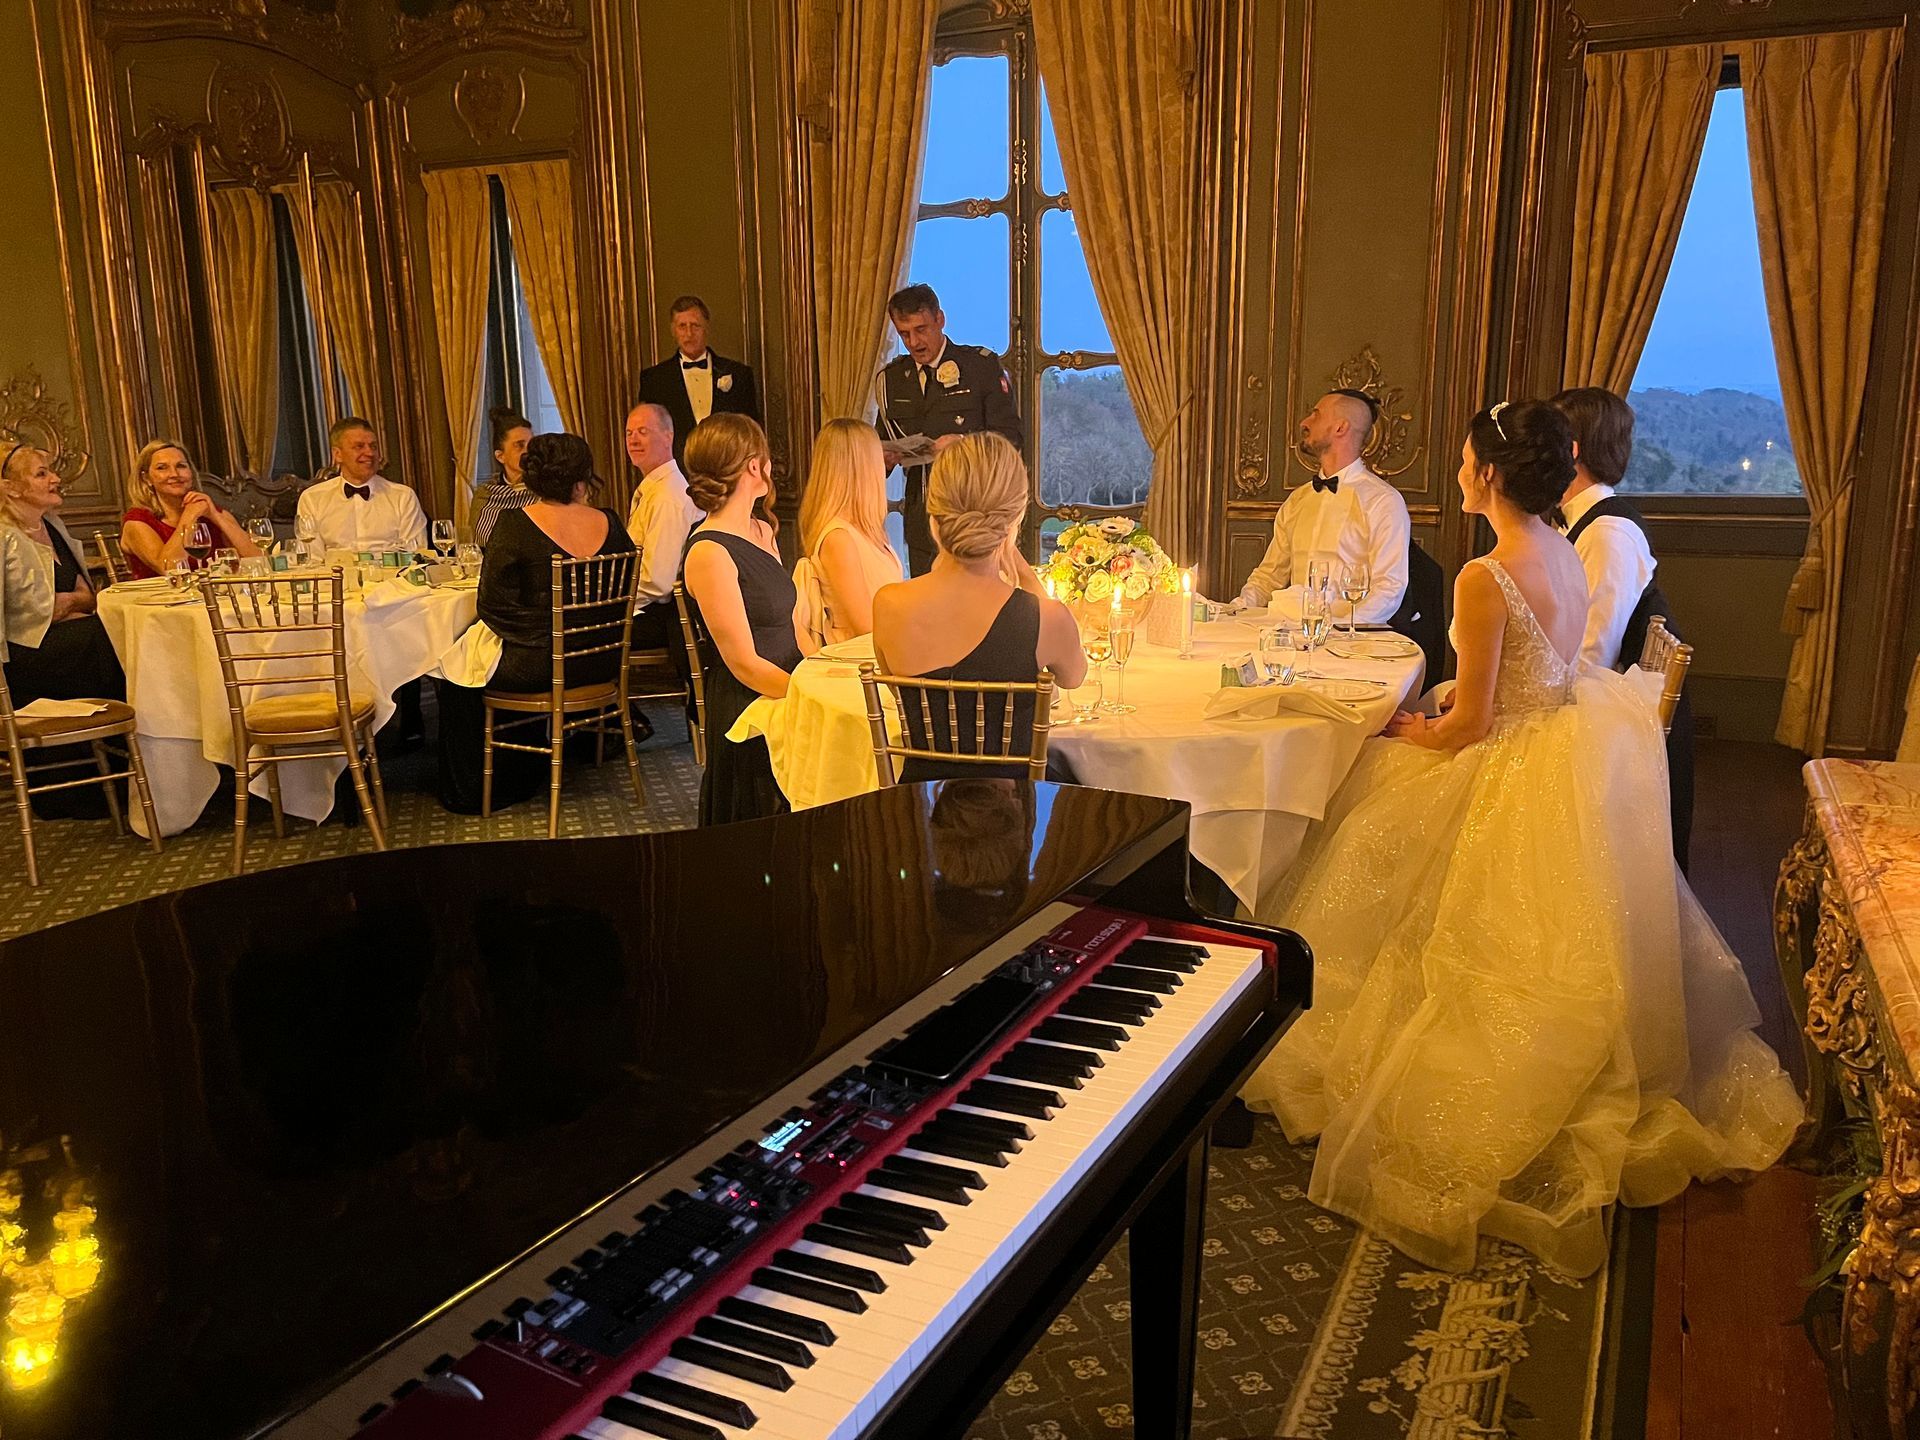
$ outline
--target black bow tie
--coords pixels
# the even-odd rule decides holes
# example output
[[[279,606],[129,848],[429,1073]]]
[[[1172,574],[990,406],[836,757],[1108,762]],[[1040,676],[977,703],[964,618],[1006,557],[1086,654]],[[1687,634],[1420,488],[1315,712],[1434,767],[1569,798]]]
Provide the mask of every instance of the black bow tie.
[[[1318,492],[1337,493],[1339,486],[1339,479],[1338,475],[1331,477],[1322,477],[1316,474],[1311,480],[1311,484],[1314,491]]]
[[[364,501],[370,501],[371,489],[370,485],[357,486],[346,482],[344,489],[346,496]]]
[[[682,359],[681,363],[683,370],[690,369],[707,369],[709,363],[708,358],[703,356],[702,358],[695,360]]]

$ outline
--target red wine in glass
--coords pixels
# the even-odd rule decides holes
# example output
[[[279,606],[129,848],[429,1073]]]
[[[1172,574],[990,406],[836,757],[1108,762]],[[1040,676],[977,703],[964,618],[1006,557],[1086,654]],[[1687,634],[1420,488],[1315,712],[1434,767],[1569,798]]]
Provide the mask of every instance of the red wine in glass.
[[[184,547],[193,568],[197,569],[203,566],[212,547],[213,539],[210,526],[202,520],[197,522],[184,541]]]

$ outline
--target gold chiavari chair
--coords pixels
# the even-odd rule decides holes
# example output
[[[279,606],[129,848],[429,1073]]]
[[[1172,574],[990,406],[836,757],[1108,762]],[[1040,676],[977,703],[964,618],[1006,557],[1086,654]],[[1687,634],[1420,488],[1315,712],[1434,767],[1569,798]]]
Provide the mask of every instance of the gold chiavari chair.
[[[235,830],[233,874],[244,873],[250,782],[263,771],[268,779],[275,835],[285,838],[278,766],[289,761],[343,757],[376,849],[387,849],[387,807],[373,739],[375,696],[350,687],[346,655],[342,572],[336,568],[324,574],[253,576],[201,576],[199,581],[227,693],[235,759]]]
[[[1045,778],[1055,684],[1050,668],[1041,668],[1035,682],[982,682],[941,680],[881,673],[873,662],[862,662],[859,666],[879,783],[884,787],[896,783],[895,759],[920,759],[992,766],[1024,762],[1031,781]],[[911,696],[922,733],[931,747],[937,736],[929,694],[944,695],[949,749],[914,748],[903,725],[903,741],[895,742],[888,732],[880,688],[883,684],[892,691],[904,722]],[[1024,754],[1014,749],[1016,696],[1031,695],[1034,699],[1033,719]],[[958,749],[963,730],[959,697],[972,696],[972,752]],[[989,730],[987,696],[1002,696],[1000,725]]]
[[[596,736],[596,761],[603,759],[608,724],[617,718],[636,803],[646,804],[628,705],[631,625],[641,575],[637,553],[629,551],[582,558],[553,557],[552,568],[551,684],[548,691],[531,694],[486,690],[485,697],[482,815],[490,817],[496,748],[545,755],[549,763],[548,838],[557,838],[565,742],[568,734],[591,730]],[[569,687],[566,678],[566,662],[600,654],[616,654],[618,663],[612,679]],[[543,722],[549,727],[545,745],[497,740],[496,733]]]
[[[705,730],[706,718],[706,706],[703,674],[695,624],[683,583],[675,583],[674,596],[688,658],[690,679],[695,711],[693,739],[696,763],[703,768],[706,763],[707,747]]]
[[[1668,630],[1665,616],[1652,616],[1642,652],[1637,662],[1639,668],[1660,673],[1663,678],[1658,714],[1664,732],[1670,732],[1693,656],[1693,647],[1680,641]]]
[[[129,578],[129,570],[116,533],[102,530],[95,532],[94,538],[102,567],[107,577],[107,585],[119,584]]]
[[[0,768],[10,780],[16,803],[29,886],[40,884],[30,796],[95,784],[103,787],[117,834],[126,833],[121,804],[113,786],[120,780],[131,781],[132,795],[139,802],[152,849],[161,850],[160,834],[138,742],[133,709],[124,703],[104,699],[87,702],[105,707],[87,716],[31,718],[16,714],[4,674],[0,669],[0,738],[5,742],[0,754]],[[29,773],[25,755],[35,751],[78,745],[90,746],[91,760],[76,758],[42,763]],[[35,784],[31,776],[90,766],[96,772],[69,779]],[[108,747],[109,740],[118,742],[126,768],[110,769],[114,757]]]
[[[684,703],[692,697],[694,680],[682,681],[674,666],[670,648],[664,647],[631,650],[629,665],[629,699],[635,701],[654,699],[677,699]],[[692,737],[697,761],[701,763],[703,748],[697,727]]]

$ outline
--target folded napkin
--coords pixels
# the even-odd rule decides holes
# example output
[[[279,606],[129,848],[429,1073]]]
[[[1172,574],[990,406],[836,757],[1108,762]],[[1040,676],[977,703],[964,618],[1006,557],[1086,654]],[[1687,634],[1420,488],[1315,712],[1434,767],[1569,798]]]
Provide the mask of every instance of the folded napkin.
[[[453,683],[469,688],[484,688],[490,680],[503,654],[503,640],[483,621],[477,621],[463,632],[439,658],[435,672]]]
[[[824,646],[816,653],[830,659],[851,661],[872,660],[876,658],[872,634],[867,634]]]
[[[20,718],[31,719],[81,718],[103,712],[109,708],[105,702],[85,700],[60,700],[40,698],[16,709],[14,713]]]
[[[1203,712],[1206,718],[1220,720],[1260,720],[1277,718],[1285,714],[1313,715],[1358,724],[1363,720],[1362,713],[1353,705],[1333,699],[1303,681],[1290,686],[1274,685],[1222,688],[1209,699]]]

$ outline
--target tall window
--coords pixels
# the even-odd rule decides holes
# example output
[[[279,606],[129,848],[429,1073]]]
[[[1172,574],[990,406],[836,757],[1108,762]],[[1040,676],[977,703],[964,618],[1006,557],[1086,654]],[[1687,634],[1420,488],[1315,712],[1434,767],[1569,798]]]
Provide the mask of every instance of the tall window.
[[[536,342],[524,283],[515,255],[504,191],[497,177],[489,176],[492,234],[486,349],[485,389],[487,410],[499,405],[512,408],[529,420],[536,435],[564,430],[556,398]],[[480,423],[478,482],[491,476],[494,469],[490,426],[484,411]]]
[[[284,195],[277,193],[270,196],[275,248],[278,323],[279,413],[270,472],[312,475],[330,459],[313,312],[299,260],[292,211]]]
[[[1786,423],[1762,280],[1742,92],[1735,82],[1722,87],[1715,101],[1700,163],[1670,271],[1629,396],[1636,418],[1634,452],[1622,488],[1636,492],[1707,496],[1797,496],[1803,493]]]
[[[1033,516],[1045,536],[1058,529],[1062,511],[1144,505],[1153,459],[1124,384],[1109,332],[1096,301],[1032,51],[1031,30],[1022,23],[941,35],[932,84],[924,171],[909,274],[939,292],[954,342],[989,346],[1004,355],[1025,423],[1029,466],[1034,478]]]

